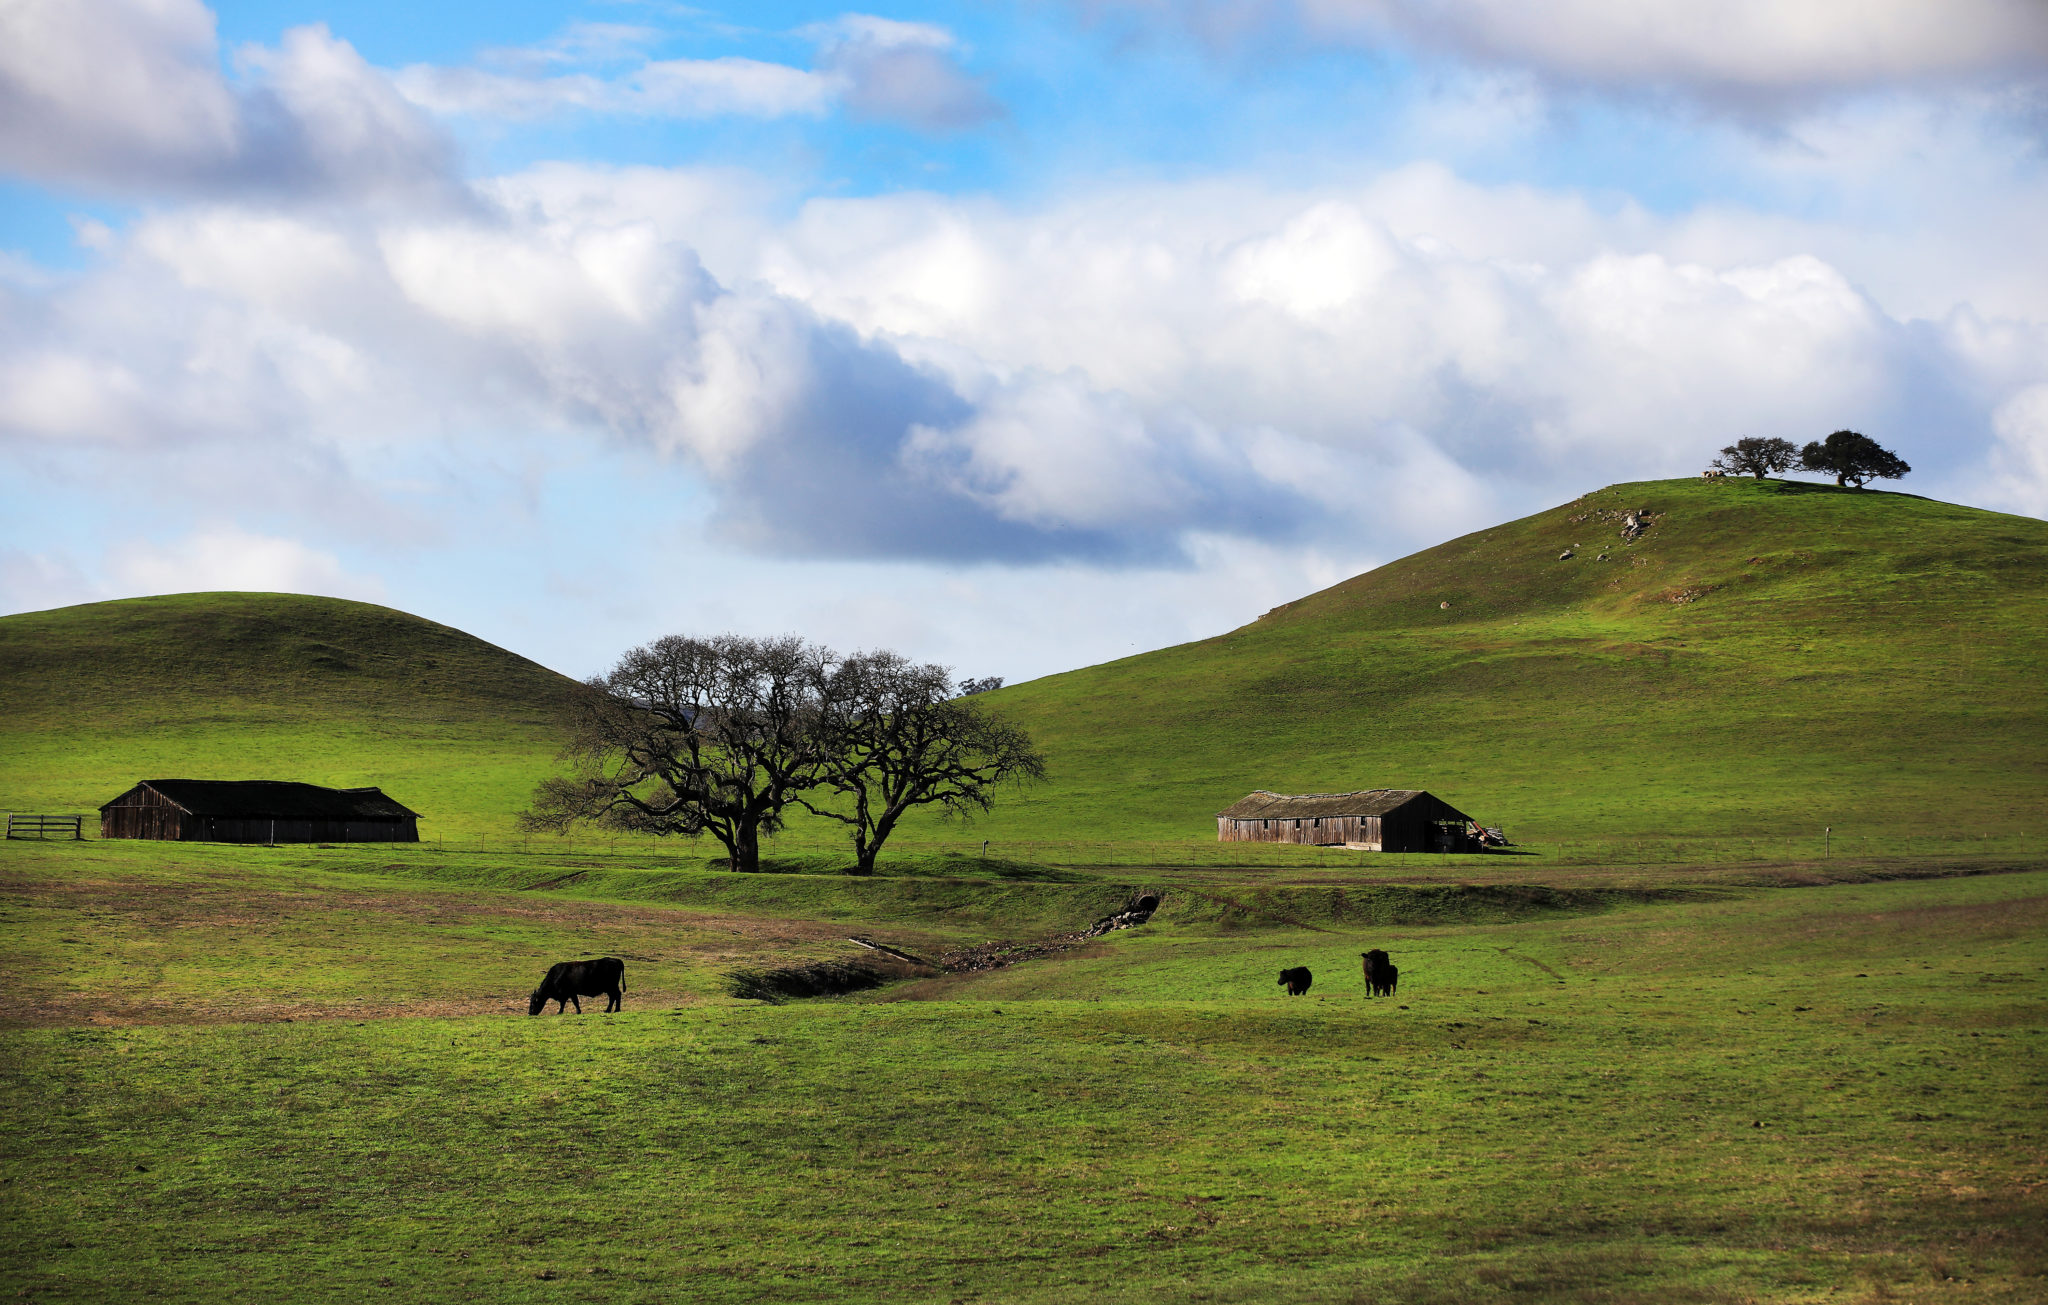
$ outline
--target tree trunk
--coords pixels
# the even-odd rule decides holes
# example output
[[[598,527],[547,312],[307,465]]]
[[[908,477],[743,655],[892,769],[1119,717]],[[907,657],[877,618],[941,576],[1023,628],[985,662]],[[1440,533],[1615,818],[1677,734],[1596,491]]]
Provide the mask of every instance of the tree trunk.
[[[734,844],[729,847],[731,869],[740,872],[757,872],[759,868],[759,852],[758,823],[749,821],[739,825],[735,832]]]

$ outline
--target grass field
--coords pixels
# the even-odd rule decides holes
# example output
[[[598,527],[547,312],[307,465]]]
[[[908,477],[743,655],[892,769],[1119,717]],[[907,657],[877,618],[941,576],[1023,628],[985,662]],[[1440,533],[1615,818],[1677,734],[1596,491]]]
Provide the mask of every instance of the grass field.
[[[1774,481],[1667,481],[1617,486],[1394,562],[1215,638],[1011,687],[989,700],[1030,727],[1048,755],[1052,782],[1011,796],[973,826],[913,819],[885,854],[912,860],[980,850],[1032,863],[1174,865],[1215,861],[1213,812],[1254,788],[1426,787],[1557,861],[1650,863],[1805,856],[1827,844],[1859,855],[2048,854],[2048,523],[1894,494]],[[556,768],[554,714],[569,682],[500,648],[387,608],[281,595],[184,595],[0,618],[0,804],[27,810],[88,810],[143,777],[270,777],[380,786],[423,813],[427,839],[508,847],[535,782]],[[767,853],[786,861],[845,856],[839,827],[799,816]],[[1622,511],[1651,508],[1649,531],[1624,541]]]
[[[1627,893],[1591,869],[1546,892],[1309,874],[1292,884],[1151,878],[879,879],[633,868],[629,858],[454,855],[14,844],[0,850],[7,927],[23,963],[0,1043],[13,1121],[5,1134],[4,1290],[29,1300],[1146,1301],[2039,1301],[2047,1288],[2048,871],[1879,865],[1829,884],[1811,866],[1660,868]],[[775,1007],[723,996],[722,970],[775,958],[833,956],[851,931],[926,949],[1082,924],[1141,884],[1168,897],[1154,923],[1045,961]],[[624,1012],[528,1020],[519,999],[548,959],[598,951],[629,956]],[[1404,970],[1397,1000],[1363,1000],[1356,953],[1385,945]],[[1319,975],[1307,999],[1286,999],[1272,974],[1300,962]]]
[[[2041,841],[2048,832],[2048,523],[1904,496],[1783,482],[1690,480],[1613,486],[1537,515],[1448,542],[1293,603],[1224,636],[1015,686],[996,698],[1047,744],[1054,782],[1001,808],[976,834],[1005,842],[1066,837],[1151,842],[1214,839],[1213,813],[1255,787],[1300,793],[1380,786],[1426,788],[1528,843],[1627,860],[1743,856],[1834,834],[1901,851],[1908,837]],[[1651,508],[1651,528],[1632,543],[1620,535],[1625,509]]]
[[[555,713],[572,682],[506,650],[408,614],[366,604],[298,595],[218,593],[124,600],[0,618],[0,806],[23,812],[90,811],[140,780],[154,778],[289,779],[335,786],[376,785],[428,816],[427,835],[459,838],[506,831],[559,750]]]
[[[0,1293],[24,1301],[1384,1302],[2041,1302],[2048,1287],[2048,525],[1910,497],[1761,482],[1627,485],[1403,559],[1214,639],[1010,688],[992,698],[1042,740],[1054,777],[971,827],[918,822],[896,838],[875,878],[847,878],[836,830],[798,822],[768,846],[763,875],[725,873],[706,844],[517,834],[513,819],[555,761],[554,715],[569,681],[462,633],[380,607],[279,595],[185,595],[0,618],[0,806],[87,810],[143,777],[280,778],[380,786],[426,815],[420,845],[259,848],[104,841],[0,844],[12,1000],[0,1013]],[[1394,856],[1215,843],[1212,812],[1247,790],[1422,786],[1511,831],[1518,846],[1489,856]],[[855,934],[930,958],[1002,942],[1051,952],[1005,969],[939,972],[844,996],[766,1004],[732,996],[734,971],[867,956]],[[523,997],[551,961],[603,953],[628,962],[623,1012],[527,1019]],[[1379,945],[1403,968],[1397,1000],[1364,999],[1357,954]],[[1149,924],[1089,941],[1074,935],[1144,893],[1164,899]],[[1273,978],[1297,963],[1318,975],[1309,997],[1289,1000]],[[1646,506],[1650,530],[1623,541],[1620,511]]]

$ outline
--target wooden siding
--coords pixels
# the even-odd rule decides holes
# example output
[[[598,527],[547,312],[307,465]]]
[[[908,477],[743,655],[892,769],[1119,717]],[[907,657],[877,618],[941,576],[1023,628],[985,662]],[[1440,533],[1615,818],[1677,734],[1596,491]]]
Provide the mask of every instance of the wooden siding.
[[[1317,845],[1341,845],[1378,851],[1382,836],[1382,817],[1365,816],[1282,819],[1244,820],[1218,817],[1219,841],[1269,842]]]
[[[1219,841],[1263,842],[1346,847],[1359,850],[1407,853],[1477,851],[1467,831],[1468,817],[1425,791],[1418,794],[1382,816],[1337,816],[1257,819],[1217,818]]]

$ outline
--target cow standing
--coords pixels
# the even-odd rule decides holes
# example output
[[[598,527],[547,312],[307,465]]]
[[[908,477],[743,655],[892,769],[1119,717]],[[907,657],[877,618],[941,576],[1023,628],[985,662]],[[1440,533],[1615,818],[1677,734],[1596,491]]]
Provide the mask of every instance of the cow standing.
[[[1376,948],[1361,954],[1363,974],[1368,990],[1368,996],[1394,996],[1398,979],[1398,970],[1384,950]]]
[[[1312,974],[1307,966],[1284,969],[1280,972],[1278,984],[1286,987],[1290,996],[1300,996],[1306,994],[1312,983]]]
[[[624,961],[618,958],[607,957],[586,961],[565,961],[553,965],[530,997],[529,1016],[541,1014],[547,1000],[557,1001],[559,1014],[572,1002],[581,1014],[580,996],[608,996],[607,1013],[619,1010],[622,1004]]]

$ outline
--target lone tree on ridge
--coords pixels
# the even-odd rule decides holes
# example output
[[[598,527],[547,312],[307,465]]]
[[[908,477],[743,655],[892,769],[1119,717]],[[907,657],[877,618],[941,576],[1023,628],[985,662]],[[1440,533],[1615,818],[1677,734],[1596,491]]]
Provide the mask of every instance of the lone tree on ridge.
[[[1849,430],[1840,430],[1829,435],[1825,441],[1810,442],[1800,451],[1799,464],[1805,470],[1834,476],[1838,485],[1851,485],[1860,489],[1871,479],[1899,479],[1912,471],[1907,463],[1866,436]]]
[[[618,830],[695,836],[708,832],[724,845],[735,871],[758,871],[760,838],[781,828],[783,813],[795,793],[816,783],[824,757],[817,686],[830,681],[835,655],[794,636],[764,639],[726,635],[706,640],[672,635],[627,652],[607,676],[593,678],[574,708],[565,758],[576,762],[580,775],[543,781],[521,823],[527,829],[561,832],[580,821]]]
[[[1799,449],[1789,441],[1781,438],[1745,437],[1725,447],[1709,465],[1710,469],[1729,475],[1749,474],[1760,480],[1775,473],[1791,469],[1799,463]]]
[[[1026,731],[967,699],[1000,685],[977,680],[956,686],[947,667],[914,663],[896,652],[880,651],[847,658],[819,687],[820,725],[826,735],[820,787],[834,796],[822,804],[800,795],[795,800],[815,815],[847,824],[857,860],[850,873],[872,875],[882,845],[913,806],[937,805],[950,816],[989,811],[1000,785],[1044,778],[1045,764]]]

